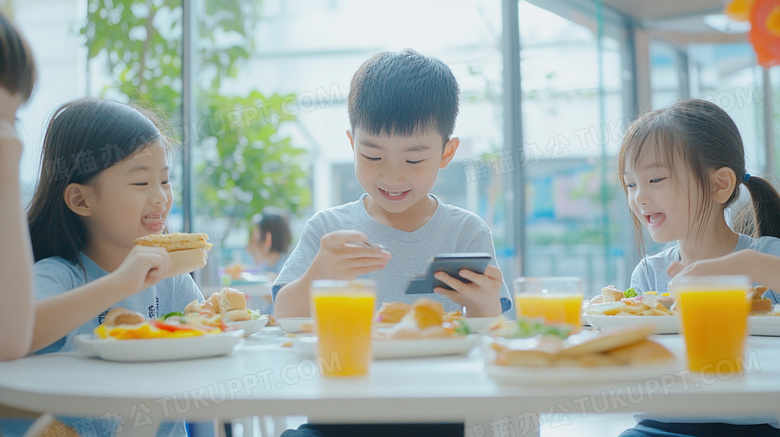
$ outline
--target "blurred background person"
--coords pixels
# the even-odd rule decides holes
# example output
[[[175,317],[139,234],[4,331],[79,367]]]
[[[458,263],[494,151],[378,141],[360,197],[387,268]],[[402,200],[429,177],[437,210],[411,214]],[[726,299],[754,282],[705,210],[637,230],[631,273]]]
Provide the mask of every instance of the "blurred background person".
[[[282,209],[271,207],[266,207],[261,214],[256,215],[252,220],[253,224],[252,232],[246,249],[253,259],[259,274],[267,276],[269,280],[273,280],[279,272],[287,259],[289,254],[289,247],[291,243],[291,232],[287,215]]]

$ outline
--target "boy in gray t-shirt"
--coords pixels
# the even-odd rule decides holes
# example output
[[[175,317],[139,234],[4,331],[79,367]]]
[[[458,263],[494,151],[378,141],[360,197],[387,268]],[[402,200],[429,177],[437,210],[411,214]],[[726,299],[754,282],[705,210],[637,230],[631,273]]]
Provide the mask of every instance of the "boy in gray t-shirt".
[[[465,283],[440,271],[435,276],[453,289],[434,288],[435,296],[449,311],[465,307],[468,315],[474,317],[499,315],[511,308],[509,293],[497,266],[490,230],[481,218],[470,212],[442,203],[429,192],[435,182],[440,168],[447,167],[459,145],[458,137],[451,137],[458,111],[458,85],[449,68],[442,62],[408,49],[399,53],[381,52],[364,63],[352,78],[348,100],[351,129],[346,132],[354,153],[356,177],[366,193],[358,201],[319,212],[306,223],[299,242],[274,283],[275,317],[309,316],[309,288],[314,279],[375,279],[377,286],[377,304],[386,301],[414,301],[417,296],[407,296],[403,292],[412,274],[423,272],[433,254],[448,252],[487,252],[493,256],[493,261],[482,275],[465,269],[458,273],[472,283]],[[355,244],[368,241],[381,244],[385,248]]]

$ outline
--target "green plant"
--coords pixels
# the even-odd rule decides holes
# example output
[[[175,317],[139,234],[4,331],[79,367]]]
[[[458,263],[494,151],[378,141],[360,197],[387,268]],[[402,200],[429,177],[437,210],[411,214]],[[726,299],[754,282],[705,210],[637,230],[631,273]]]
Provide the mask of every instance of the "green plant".
[[[173,136],[200,153],[193,153],[198,182],[195,203],[196,211],[211,218],[225,218],[225,230],[218,238],[222,243],[232,230],[248,223],[251,217],[269,205],[278,206],[296,213],[311,202],[304,171],[306,150],[295,146],[290,137],[279,134],[280,125],[295,121],[295,115],[283,110],[282,102],[294,100],[294,95],[265,95],[254,89],[240,96],[224,95],[222,84],[235,77],[254,49],[254,41],[251,34],[260,20],[258,3],[239,0],[193,1],[193,7],[202,7],[197,16],[193,69],[198,98],[193,126],[182,126],[182,0],[88,0],[87,21],[79,31],[86,39],[89,60],[101,56],[105,59],[112,82],[102,90],[101,95],[137,102],[154,108],[174,125]],[[258,112],[263,107],[262,116],[250,117]]]

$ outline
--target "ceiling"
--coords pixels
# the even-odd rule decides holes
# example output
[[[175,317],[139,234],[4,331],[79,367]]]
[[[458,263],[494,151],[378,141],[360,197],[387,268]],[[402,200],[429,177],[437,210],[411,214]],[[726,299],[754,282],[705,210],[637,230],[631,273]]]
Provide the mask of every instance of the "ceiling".
[[[729,0],[602,0],[604,5],[611,7],[640,21],[651,20],[661,20],[671,18],[679,18],[687,16],[691,16],[722,13]]]

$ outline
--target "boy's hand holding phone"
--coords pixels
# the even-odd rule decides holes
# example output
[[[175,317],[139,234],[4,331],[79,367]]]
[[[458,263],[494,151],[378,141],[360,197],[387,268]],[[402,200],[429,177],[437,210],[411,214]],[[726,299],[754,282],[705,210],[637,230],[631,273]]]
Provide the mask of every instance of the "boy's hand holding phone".
[[[348,280],[364,274],[383,269],[392,255],[379,245],[370,244],[366,235],[361,232],[344,230],[332,232],[323,236],[320,243],[320,248],[309,269],[311,279],[338,279]]]
[[[435,287],[433,292],[447,297],[454,302],[466,307],[466,313],[468,317],[485,317],[501,315],[500,290],[502,283],[502,273],[496,266],[488,265],[483,275],[467,269],[461,269],[457,274],[472,282],[468,283],[459,280],[442,271],[435,272],[434,277],[454,289],[448,290],[442,287]]]

